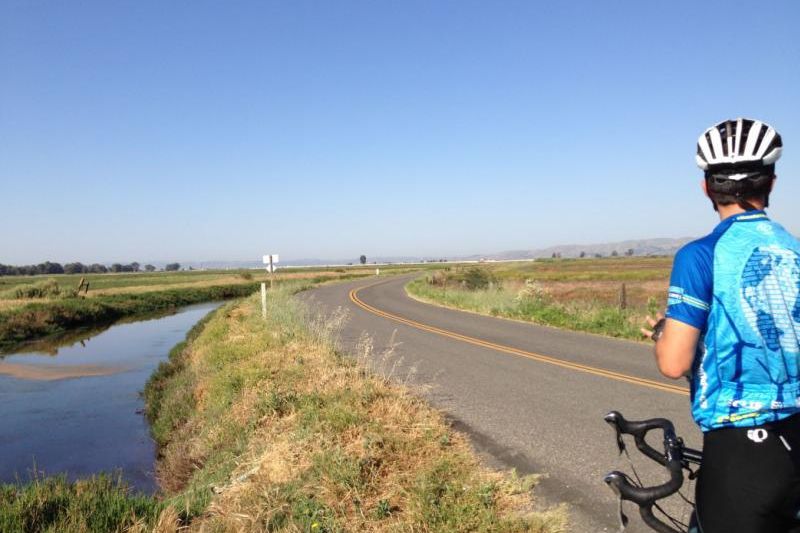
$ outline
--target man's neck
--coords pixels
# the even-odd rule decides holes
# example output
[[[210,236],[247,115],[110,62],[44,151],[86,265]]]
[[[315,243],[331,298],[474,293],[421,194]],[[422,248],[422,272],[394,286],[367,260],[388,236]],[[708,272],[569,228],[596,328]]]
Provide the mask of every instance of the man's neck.
[[[720,217],[720,220],[724,220],[732,216],[738,215],[746,212],[747,211],[737,204],[723,206],[721,205],[718,206],[718,213]],[[759,210],[763,210],[764,206],[762,202],[752,201],[750,202],[755,208]]]

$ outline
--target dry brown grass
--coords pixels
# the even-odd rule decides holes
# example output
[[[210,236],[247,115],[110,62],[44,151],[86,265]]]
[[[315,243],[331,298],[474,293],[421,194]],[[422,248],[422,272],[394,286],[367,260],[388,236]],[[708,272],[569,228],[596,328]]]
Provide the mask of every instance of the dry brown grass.
[[[20,307],[30,302],[30,300],[22,299],[0,299],[0,311],[17,307]],[[52,301],[49,299],[40,299],[36,302],[47,302]]]
[[[256,274],[250,279],[246,279],[238,275],[222,276],[211,279],[168,284],[169,289],[194,288],[201,288],[222,285],[231,285],[258,282],[269,282],[269,277],[264,274]],[[149,284],[119,287],[90,290],[88,296],[97,296],[117,294],[135,294],[163,290],[165,286]],[[279,274],[275,275],[274,281],[278,283],[282,281],[316,279],[325,278],[333,280],[342,277],[342,273],[328,271],[318,272],[312,271],[308,272],[296,272]]]
[[[619,303],[621,287],[623,282],[617,281],[543,281],[539,283],[549,296],[560,302],[581,302],[585,303],[596,302],[609,305],[615,305]],[[625,285],[628,305],[635,307],[646,307],[650,299],[654,298],[659,301],[665,300],[668,286],[668,280],[636,281],[625,281]],[[524,286],[524,280],[507,280],[502,284],[506,290],[518,293]]]
[[[192,411],[170,434],[159,462],[159,476],[172,491],[196,492],[210,486],[214,493],[201,515],[189,524],[190,531],[533,531],[548,532],[563,531],[565,520],[562,508],[534,513],[530,489],[536,479],[520,478],[482,468],[465,438],[449,428],[441,415],[393,377],[397,361],[392,351],[375,355],[367,338],[358,357],[343,357],[335,351],[336,333],[345,316],[341,313],[331,321],[311,318],[303,311],[284,313],[263,323],[255,298],[224,309],[182,355],[185,366],[174,378],[190,391],[173,390],[176,402],[191,394]],[[279,305],[299,305],[286,299]],[[167,398],[164,409],[174,407]]]

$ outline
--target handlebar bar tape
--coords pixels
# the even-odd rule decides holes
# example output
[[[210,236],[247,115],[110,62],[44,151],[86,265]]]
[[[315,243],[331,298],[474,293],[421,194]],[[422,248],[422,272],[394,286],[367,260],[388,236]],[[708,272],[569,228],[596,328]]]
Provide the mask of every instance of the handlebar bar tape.
[[[641,517],[648,526],[660,533],[682,533],[654,517],[652,509],[656,501],[676,493],[683,484],[683,462],[681,441],[676,437],[673,424],[668,419],[658,418],[642,421],[628,421],[619,412],[613,411],[605,416],[605,421],[614,427],[617,433],[617,442],[621,453],[626,449],[621,435],[626,434],[632,435],[638,449],[647,456],[665,467],[669,473],[670,479],[665,483],[652,487],[642,487],[632,484],[623,472],[614,471],[606,475],[604,480],[620,498],[620,507],[622,499],[633,502],[639,506]],[[651,447],[645,440],[646,433],[654,429],[659,429],[663,431],[664,452],[660,452]],[[623,528],[627,518],[620,512]]]

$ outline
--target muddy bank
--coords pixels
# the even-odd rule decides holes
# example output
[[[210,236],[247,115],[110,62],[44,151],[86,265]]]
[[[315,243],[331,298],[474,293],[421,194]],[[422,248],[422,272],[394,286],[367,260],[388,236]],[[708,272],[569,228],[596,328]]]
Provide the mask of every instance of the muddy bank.
[[[105,376],[124,371],[125,369],[121,367],[113,367],[93,365],[49,365],[45,366],[41,365],[17,364],[0,361],[0,375],[4,375],[19,379],[30,380],[47,381],[94,376]]]

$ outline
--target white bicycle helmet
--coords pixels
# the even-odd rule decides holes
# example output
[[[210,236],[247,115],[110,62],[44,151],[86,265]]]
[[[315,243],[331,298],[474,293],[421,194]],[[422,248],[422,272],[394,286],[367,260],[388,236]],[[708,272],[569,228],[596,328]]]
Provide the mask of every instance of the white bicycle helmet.
[[[774,173],[774,163],[780,158],[782,150],[782,138],[773,127],[760,121],[742,118],[734,120],[723,121],[706,130],[698,139],[696,161],[699,167],[705,171],[707,177],[725,175],[730,180],[739,181],[755,174]]]

